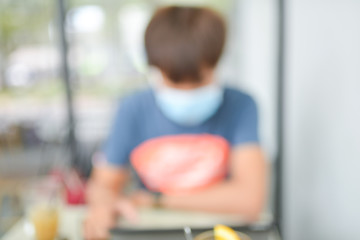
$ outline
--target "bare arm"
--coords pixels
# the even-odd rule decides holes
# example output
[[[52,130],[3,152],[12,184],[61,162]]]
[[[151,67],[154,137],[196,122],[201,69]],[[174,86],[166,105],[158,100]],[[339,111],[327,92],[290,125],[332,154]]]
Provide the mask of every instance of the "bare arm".
[[[121,168],[117,168],[106,164],[102,164],[94,167],[90,180],[87,187],[87,197],[88,209],[84,224],[84,239],[106,239],[108,236],[108,229],[114,225],[117,215],[119,203],[119,194],[128,180],[129,175],[127,170]],[[124,202],[124,206],[128,202]],[[129,207],[125,209],[133,209]]]
[[[233,151],[231,159],[231,175],[230,179],[224,182],[190,195],[178,196],[163,196],[161,202],[164,207],[180,209],[196,210],[227,213],[237,213],[244,216],[248,221],[256,221],[263,208],[266,196],[266,182],[267,168],[263,153],[260,147],[255,145],[249,145],[236,148]]]
[[[110,166],[105,164],[100,164],[102,165],[95,166],[91,175],[90,181],[88,182],[87,193],[87,200],[89,205],[98,205],[98,204],[102,205],[110,201],[115,200],[119,197],[119,194],[124,187],[128,180],[129,176],[128,170],[122,168],[118,168]]]

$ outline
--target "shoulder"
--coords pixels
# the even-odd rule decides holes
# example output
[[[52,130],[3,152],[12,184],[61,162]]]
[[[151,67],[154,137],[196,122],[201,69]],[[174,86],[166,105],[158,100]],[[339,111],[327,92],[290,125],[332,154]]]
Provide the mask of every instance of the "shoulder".
[[[224,102],[225,100],[230,107],[239,109],[255,108],[256,110],[256,103],[253,97],[246,93],[241,90],[236,89],[232,88],[226,87],[224,91]]]
[[[152,102],[153,96],[152,90],[150,88],[146,88],[146,89],[139,90],[123,97],[119,100],[119,104],[118,104],[120,109],[137,109],[145,105],[149,105]]]
[[[144,109],[150,108],[151,100],[153,97],[152,90],[148,89],[144,89],[146,90],[139,90],[130,94],[127,95],[120,98],[116,104],[117,105],[116,110],[117,108],[116,114],[119,119],[119,117],[121,118],[127,116],[137,116],[140,114],[142,114]]]
[[[146,88],[146,89],[139,90],[125,96],[120,100],[120,104],[127,105],[135,105],[143,103],[141,102],[146,102],[150,100],[151,97],[152,99],[152,91],[150,88]]]
[[[226,106],[229,124],[232,129],[231,143],[235,146],[242,144],[249,143],[259,143],[258,130],[258,115],[256,103],[254,99],[249,95],[240,90],[230,89],[225,89],[224,100]]]

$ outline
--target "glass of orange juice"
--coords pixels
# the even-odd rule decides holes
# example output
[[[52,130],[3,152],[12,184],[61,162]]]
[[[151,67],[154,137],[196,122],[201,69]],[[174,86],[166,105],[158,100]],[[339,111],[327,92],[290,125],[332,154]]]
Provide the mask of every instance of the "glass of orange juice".
[[[59,207],[61,207],[61,199],[59,195],[60,194],[59,190],[55,184],[51,182],[48,178],[44,178],[46,179],[41,179],[32,181],[26,189],[24,193],[24,202],[26,214],[26,231],[29,238],[33,238],[37,240],[54,240],[57,236],[59,221]]]
[[[35,235],[37,240],[53,240],[55,239],[57,235],[58,225],[58,211],[56,207],[55,206],[47,205],[39,205],[33,207],[30,212],[30,219],[33,225],[35,231]]]

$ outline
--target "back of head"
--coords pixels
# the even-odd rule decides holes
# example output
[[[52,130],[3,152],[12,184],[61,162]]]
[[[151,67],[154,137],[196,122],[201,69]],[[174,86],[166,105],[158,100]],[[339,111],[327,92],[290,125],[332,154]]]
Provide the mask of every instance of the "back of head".
[[[211,10],[206,8],[190,7],[176,7],[167,7],[157,10],[150,22],[146,30],[145,37],[145,45],[149,64],[158,67],[169,79],[175,83],[184,82],[201,82],[203,70],[210,69],[215,67],[222,53],[224,47],[226,31],[224,21],[218,14]]]

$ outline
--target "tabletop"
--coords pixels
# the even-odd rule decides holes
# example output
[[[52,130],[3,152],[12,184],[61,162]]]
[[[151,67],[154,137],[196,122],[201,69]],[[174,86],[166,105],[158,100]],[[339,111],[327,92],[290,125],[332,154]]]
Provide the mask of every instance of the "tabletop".
[[[87,207],[82,206],[70,207],[72,206],[65,206],[60,209],[59,222],[59,239],[78,240],[82,240],[82,226],[83,218]],[[184,240],[183,232],[179,230],[151,231],[151,230],[142,231],[136,230],[129,231],[118,229],[112,230],[111,239],[115,240],[119,239],[136,240],[170,240],[168,239],[177,240]],[[28,240],[34,240],[34,232],[31,225],[25,217],[19,221],[3,236],[2,240]],[[267,228],[254,230],[248,229],[239,229],[243,232],[249,235],[254,240],[280,240],[278,232],[275,227],[269,227]],[[196,230],[193,230],[194,235],[200,233]]]

